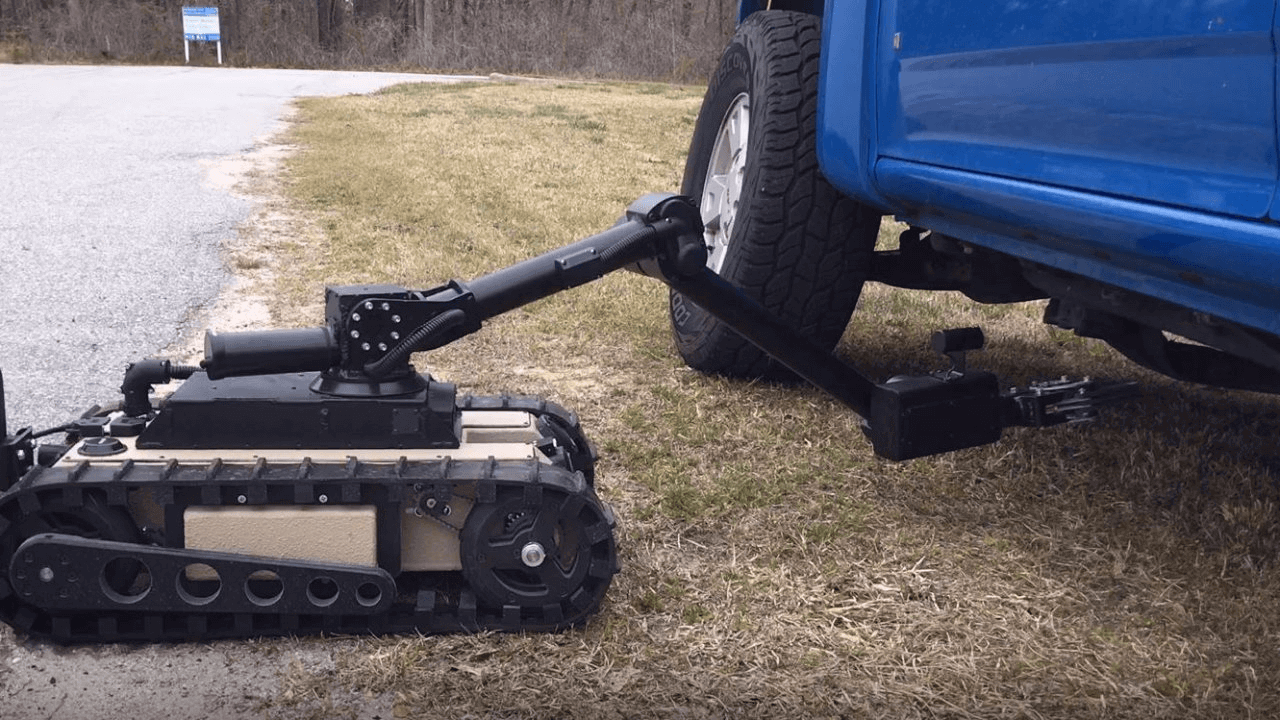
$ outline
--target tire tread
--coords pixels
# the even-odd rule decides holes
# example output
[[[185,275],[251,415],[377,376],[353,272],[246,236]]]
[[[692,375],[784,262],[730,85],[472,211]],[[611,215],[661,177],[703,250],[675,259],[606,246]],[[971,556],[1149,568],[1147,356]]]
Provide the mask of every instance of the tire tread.
[[[823,177],[817,161],[815,130],[821,33],[818,18],[800,13],[769,11],[752,14],[739,29],[711,81],[691,147],[683,191],[699,197],[707,159],[696,151],[708,142],[698,134],[717,133],[724,110],[714,107],[721,85],[732,82],[745,52],[752,107],[752,122],[749,147],[753,155],[747,174],[745,189],[731,253],[721,273],[773,312],[828,349],[837,343],[851,316],[869,265],[880,219],[870,209],[836,191]],[[672,318],[677,345],[689,366],[705,371],[744,377],[783,377],[788,374],[759,349],[710,316],[695,317],[695,332],[686,332]]]

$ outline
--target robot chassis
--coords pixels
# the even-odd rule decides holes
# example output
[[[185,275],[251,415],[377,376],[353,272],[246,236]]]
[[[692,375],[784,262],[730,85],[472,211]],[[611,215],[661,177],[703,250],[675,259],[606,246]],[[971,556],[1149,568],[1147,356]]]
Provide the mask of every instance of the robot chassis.
[[[964,368],[964,353],[984,342],[977,327],[934,334],[933,347],[953,359],[948,371],[875,383],[802,336],[708,269],[697,205],[681,196],[651,195],[634,202],[618,225],[600,234],[466,283],[456,281],[422,292],[382,284],[327,288],[325,327],[207,335],[200,368],[147,359],[127,368],[119,407],[94,410],[51,430],[7,432],[0,388],[0,619],[25,634],[67,643],[235,638],[285,634],[561,630],[582,624],[598,610],[618,566],[612,510],[594,492],[595,451],[572,413],[537,397],[459,397],[455,386],[416,372],[409,355],[457,341],[497,315],[625,267],[660,279],[861,415],[865,432],[880,456],[901,460],[995,442],[1006,425],[1042,426],[1092,419],[1097,403],[1131,395],[1131,385],[1061,381],[1002,392],[994,374]],[[149,400],[154,384],[184,381],[157,409]],[[38,438],[59,433],[63,443],[37,443]]]

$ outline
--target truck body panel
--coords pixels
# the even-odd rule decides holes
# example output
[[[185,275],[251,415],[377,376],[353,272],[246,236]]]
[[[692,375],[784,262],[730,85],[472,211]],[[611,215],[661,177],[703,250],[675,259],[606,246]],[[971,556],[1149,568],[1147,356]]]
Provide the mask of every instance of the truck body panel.
[[[1132,3],[995,2],[990,0],[957,3],[934,0],[899,0],[887,3],[886,24],[895,39],[878,54],[879,155],[1241,217],[1266,217],[1277,178],[1274,82],[1275,56],[1271,38],[1274,0],[1199,1],[1165,9],[1153,7],[1136,14]]]
[[[823,17],[823,51],[816,136],[821,167],[834,187],[886,213],[975,245],[1113,285],[1272,334],[1280,333],[1280,284],[1273,273],[1280,260],[1280,230],[1271,220],[1278,180],[1275,0],[1145,0],[1127,3],[971,0],[828,0]]]

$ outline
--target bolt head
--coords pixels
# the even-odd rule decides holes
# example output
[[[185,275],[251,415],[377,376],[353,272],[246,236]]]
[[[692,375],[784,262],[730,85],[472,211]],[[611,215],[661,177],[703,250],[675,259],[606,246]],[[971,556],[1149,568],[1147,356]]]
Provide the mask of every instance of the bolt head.
[[[546,554],[545,550],[541,544],[536,542],[530,542],[523,547],[520,554],[521,561],[528,567],[533,568],[540,566],[546,560]]]

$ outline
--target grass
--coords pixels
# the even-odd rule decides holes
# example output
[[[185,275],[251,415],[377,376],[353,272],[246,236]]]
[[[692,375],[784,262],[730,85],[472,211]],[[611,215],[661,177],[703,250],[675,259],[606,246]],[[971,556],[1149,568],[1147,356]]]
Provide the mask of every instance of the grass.
[[[422,358],[432,372],[477,392],[541,393],[577,411],[601,448],[599,492],[618,511],[622,567],[602,612],[583,630],[555,636],[461,636],[351,640],[332,671],[291,670],[272,714],[325,717],[329,693],[351,691],[394,696],[397,717],[595,718],[600,717],[1271,717],[1280,714],[1279,582],[1280,410],[1271,398],[1181,386],[1136,368],[1105,348],[1042,326],[1037,304],[991,308],[945,293],[912,293],[869,285],[838,352],[874,376],[941,367],[925,346],[934,328],[982,324],[991,347],[969,361],[1014,382],[1074,375],[1139,379],[1145,395],[1088,427],[1011,431],[996,445],[897,464],[874,458],[854,416],[817,390],[703,377],[683,367],[669,342],[664,289],[652,280],[622,272],[495,319],[483,332]],[[419,288],[476,276],[608,227],[644,191],[676,189],[700,91],[661,84],[403,86],[372,96],[305,101],[290,139],[300,147],[282,176],[290,206],[311,228],[282,247],[278,320],[281,325],[315,325],[323,283],[393,282]]]

